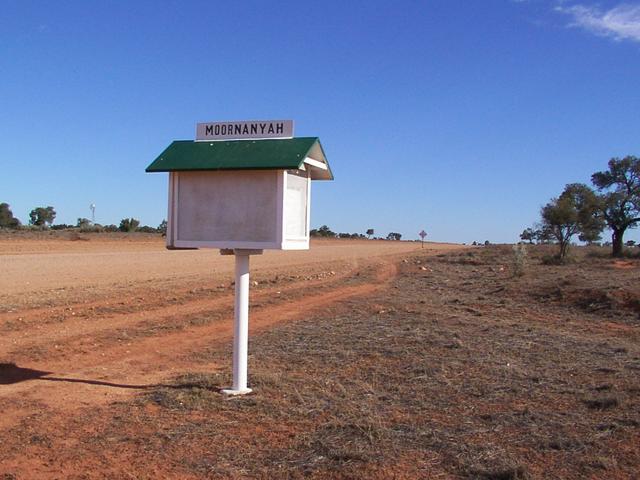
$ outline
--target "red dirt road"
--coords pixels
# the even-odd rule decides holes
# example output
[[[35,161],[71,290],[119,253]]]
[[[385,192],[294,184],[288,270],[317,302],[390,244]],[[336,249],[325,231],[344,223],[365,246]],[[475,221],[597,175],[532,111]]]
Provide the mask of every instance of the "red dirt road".
[[[229,365],[193,364],[194,353],[214,343],[229,342],[232,334],[233,289],[231,285],[233,258],[220,256],[215,250],[187,251],[166,251],[160,239],[132,241],[91,239],[87,241],[49,240],[12,240],[0,240],[0,363],[37,372],[17,371],[16,376],[35,378],[0,384],[0,405],[5,408],[0,424],[0,430],[9,428],[21,419],[44,406],[62,416],[70,415],[74,410],[124,397],[149,386],[159,383],[182,371],[227,370]],[[278,323],[299,319],[317,310],[330,308],[332,303],[356,296],[369,296],[393,277],[398,256],[421,248],[417,243],[371,241],[317,241],[309,252],[268,252],[252,259],[252,278],[259,282],[252,289],[251,330],[256,331]],[[438,253],[458,246],[429,244],[424,247]]]
[[[183,286],[187,283],[200,286],[232,280],[234,259],[219,255],[218,250],[167,251],[161,239],[144,237],[136,239],[87,236],[85,241],[63,239],[41,240],[25,240],[21,238],[0,237],[0,311],[5,311],[11,307],[56,304],[69,300],[88,300],[138,289],[160,288],[166,291]],[[375,241],[320,241],[314,241],[310,251],[266,251],[264,255],[252,257],[252,275],[271,274],[290,275],[312,269],[330,268],[334,263],[353,267],[370,258],[410,251],[420,248],[418,243]],[[452,245],[425,244],[425,248],[433,249],[456,248]]]
[[[170,252],[202,255],[199,262],[174,262],[164,279],[152,277],[166,266],[148,262],[142,269],[130,267],[147,252],[163,255],[159,242],[108,245],[93,238],[88,242],[51,243],[51,253],[38,253],[43,247],[29,243],[0,258],[4,265],[39,254],[43,265],[57,264],[59,255],[77,256],[91,262],[101,255],[118,253],[132,260],[115,268],[126,279],[91,276],[89,286],[48,269],[49,282],[30,293],[6,293],[0,314],[0,478],[7,480],[42,478],[312,478],[511,478],[624,479],[637,477],[639,428],[637,395],[639,384],[637,259],[625,260],[625,267],[596,251],[581,252],[574,265],[544,265],[545,246],[528,247],[530,261],[524,276],[514,276],[512,248],[500,246],[439,254],[453,246],[432,246],[420,252],[417,245],[392,242],[318,242],[308,254],[313,262],[290,263],[287,253],[262,257],[263,269],[254,268],[251,305],[250,383],[257,393],[240,399],[223,397],[218,390],[230,384],[232,306],[231,261],[212,252]],[[20,281],[27,291],[44,271],[21,271]]]

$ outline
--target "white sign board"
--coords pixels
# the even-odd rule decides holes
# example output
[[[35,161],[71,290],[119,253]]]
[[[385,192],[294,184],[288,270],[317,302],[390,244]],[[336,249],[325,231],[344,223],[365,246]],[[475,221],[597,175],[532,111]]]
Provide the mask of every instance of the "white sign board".
[[[253,139],[286,138],[293,138],[293,120],[259,120],[257,121],[240,121],[218,122],[198,123],[196,129],[196,141],[213,141],[230,140]]]

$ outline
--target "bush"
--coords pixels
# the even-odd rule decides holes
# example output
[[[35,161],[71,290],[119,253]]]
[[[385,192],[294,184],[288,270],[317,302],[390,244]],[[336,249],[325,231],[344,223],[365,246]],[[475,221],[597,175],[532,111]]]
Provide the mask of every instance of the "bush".
[[[144,225],[146,226],[138,227],[136,231],[144,233],[158,233],[158,230],[155,228],[148,226]]]
[[[76,226],[82,228],[82,227],[86,227],[92,225],[92,223],[89,219],[85,218],[78,218],[77,221]]]
[[[336,235],[327,225],[323,225],[320,228],[316,229],[312,229],[310,232],[310,236],[313,237],[327,237],[332,238],[336,237]]]
[[[66,224],[56,224],[49,227],[53,230],[64,230],[74,228],[74,226]]]
[[[101,225],[97,224],[84,224],[78,229],[83,233],[101,233],[105,230],[104,229]]]
[[[557,254],[555,255],[544,255],[541,260],[542,264],[547,265],[562,265],[569,264],[577,262],[576,261],[575,257],[566,254],[564,258]]]
[[[122,219],[118,228],[120,231],[125,232],[135,232],[140,224],[140,221],[134,218],[124,218],[126,219]]]

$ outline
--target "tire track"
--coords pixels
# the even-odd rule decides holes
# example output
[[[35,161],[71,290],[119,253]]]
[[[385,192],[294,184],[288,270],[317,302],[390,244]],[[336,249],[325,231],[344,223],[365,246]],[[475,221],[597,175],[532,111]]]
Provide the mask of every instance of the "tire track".
[[[50,373],[39,378],[0,386],[0,399],[21,397],[37,404],[43,404],[55,410],[67,412],[90,405],[101,404],[125,397],[137,391],[157,384],[181,371],[215,370],[230,367],[206,363],[194,364],[193,354],[213,345],[231,341],[233,333],[233,314],[230,307],[227,314],[216,321],[184,330],[169,332],[143,338],[129,344],[114,343],[90,353],[80,352],[61,358],[17,365]],[[303,318],[336,303],[357,296],[368,296],[383,288],[397,273],[397,267],[391,260],[385,260],[374,272],[373,277],[361,279],[364,283],[345,285],[343,281],[328,282],[325,289],[296,299],[251,309],[250,332],[254,334],[277,324]],[[211,303],[199,302],[189,308],[195,313],[211,307]],[[144,318],[151,318],[159,312],[146,313]],[[216,304],[231,298],[216,299]]]

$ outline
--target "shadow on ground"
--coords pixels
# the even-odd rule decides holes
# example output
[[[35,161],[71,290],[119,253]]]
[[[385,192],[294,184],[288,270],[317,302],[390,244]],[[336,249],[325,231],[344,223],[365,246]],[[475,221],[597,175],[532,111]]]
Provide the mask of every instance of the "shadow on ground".
[[[44,371],[21,367],[13,363],[0,363],[0,385],[9,385],[31,380],[58,382],[77,383],[127,389],[138,389],[142,390],[146,389],[159,388],[187,389],[196,387],[206,389],[207,386],[196,384],[179,384],[175,385],[165,384],[128,384],[111,382],[99,380],[78,378],[56,377],[50,376],[53,372]],[[216,391],[220,391],[221,387],[213,387],[208,389]]]

